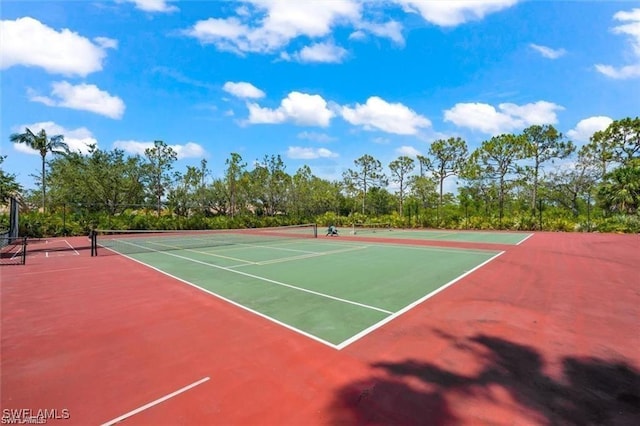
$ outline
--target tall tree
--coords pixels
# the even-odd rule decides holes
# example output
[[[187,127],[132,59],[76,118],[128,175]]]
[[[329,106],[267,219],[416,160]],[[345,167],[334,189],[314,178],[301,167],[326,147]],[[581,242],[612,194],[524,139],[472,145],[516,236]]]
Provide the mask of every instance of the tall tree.
[[[468,150],[466,142],[460,138],[450,138],[446,140],[439,139],[433,142],[429,149],[429,161],[425,162],[425,167],[433,173],[439,184],[439,198],[437,215],[440,220],[443,201],[443,187],[445,179],[460,172],[468,156]]]
[[[171,175],[170,173],[173,168],[173,164],[177,159],[177,154],[174,149],[169,146],[164,142],[160,140],[155,140],[154,146],[145,150],[145,156],[147,161],[145,165],[146,171],[146,178],[147,188],[151,197],[155,200],[158,217],[161,213],[162,199],[171,183]]]
[[[289,210],[291,213],[295,213],[298,218],[303,218],[311,214],[312,208],[312,202],[314,195],[312,189],[313,175],[309,166],[305,165],[296,171],[292,178],[291,193],[289,200],[291,206]]]
[[[609,165],[615,162],[614,148],[612,142],[606,135],[605,131],[597,131],[591,136],[590,141],[579,150],[579,155],[587,161],[597,167],[599,172],[598,176],[600,180],[607,174]]]
[[[405,156],[401,156],[389,164],[392,175],[391,180],[399,185],[398,195],[399,201],[399,210],[400,216],[403,216],[403,206],[404,198],[407,192],[407,175],[412,172],[415,167],[414,161],[412,158]]]
[[[5,172],[1,166],[5,160],[7,156],[0,156],[0,205],[7,204],[11,196],[15,195],[17,193],[22,191],[21,185],[17,183],[15,175]]]
[[[556,172],[552,172],[541,184],[546,186],[548,195],[553,202],[562,206],[571,211],[575,218],[580,214],[580,206],[582,202],[590,203],[592,191],[595,186],[597,178],[597,169],[590,163],[579,156],[577,161],[571,168],[564,167]]]
[[[10,135],[10,141],[14,143],[22,143],[26,145],[30,148],[39,152],[42,162],[41,176],[42,194],[42,210],[45,211],[46,205],[46,157],[48,153],[56,154],[67,153],[69,150],[67,145],[64,141],[64,135],[56,135],[49,137],[43,128],[37,133],[32,132],[29,128],[26,128],[24,133],[16,133]]]
[[[351,187],[361,191],[362,197],[362,213],[365,214],[367,192],[372,187],[379,187],[384,186],[388,183],[385,175],[383,174],[381,162],[370,155],[366,154],[353,161],[358,170],[349,169],[343,173],[343,180],[346,187]]]
[[[143,172],[140,156],[126,157],[124,151],[117,149],[106,151],[92,147],[89,155],[84,155],[74,152],[52,159],[49,163],[48,181],[51,185],[50,198],[56,202],[74,205],[83,205],[86,210],[90,212],[106,211],[111,215],[120,213],[129,207],[142,203],[144,199]]]
[[[200,191],[202,187],[204,177],[203,175],[206,171],[206,162],[201,164],[205,168],[199,168],[191,166],[187,166],[187,171],[183,174],[176,172],[174,179],[175,184],[168,194],[168,202],[178,216],[189,217],[195,206],[201,206]]]
[[[252,190],[252,202],[257,206],[261,208],[265,214],[272,216],[278,213],[286,212],[288,194],[291,178],[285,171],[285,166],[279,154],[278,155],[265,156],[262,162],[256,161],[254,170],[250,173],[251,179],[250,179]]]
[[[568,157],[576,149],[571,142],[564,140],[563,135],[550,125],[532,125],[524,130],[523,133],[525,143],[524,148],[524,159],[531,159],[534,163],[527,168],[528,172],[532,179],[531,209],[535,209],[538,195],[538,189],[540,178],[541,168],[544,163]]]
[[[482,143],[482,144],[471,156],[471,163],[477,166],[476,170],[480,178],[486,177],[497,183],[498,192],[499,214],[499,220],[502,224],[504,209],[505,199],[510,181],[521,171],[518,165],[518,160],[523,158],[526,141],[522,136],[518,136],[511,134],[502,134]]]
[[[601,203],[607,212],[611,213],[634,214],[640,209],[640,160],[629,161],[629,162],[605,175],[603,183],[599,188],[598,193],[598,197]]]
[[[225,162],[227,167],[225,171],[225,177],[227,189],[229,210],[228,210],[232,217],[234,217],[238,209],[237,207],[240,189],[239,186],[243,175],[246,171],[246,163],[244,163],[240,154],[236,153],[231,153],[229,158]]]
[[[628,117],[623,119],[614,121],[602,132],[601,137],[605,139],[612,148],[614,157],[617,162],[624,164],[635,158],[640,158],[640,116],[633,119]]]

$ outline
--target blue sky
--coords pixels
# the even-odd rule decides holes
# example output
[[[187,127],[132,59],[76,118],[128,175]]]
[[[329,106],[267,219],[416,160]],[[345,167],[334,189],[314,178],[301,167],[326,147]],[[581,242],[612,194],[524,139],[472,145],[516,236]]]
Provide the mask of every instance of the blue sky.
[[[119,1],[2,1],[0,34],[1,102],[1,154],[8,156],[3,167],[27,187],[35,186],[31,175],[39,170],[40,156],[8,141],[10,133],[44,129],[51,135],[62,134],[73,149],[86,152],[86,143],[96,143],[102,150],[117,147],[139,154],[154,140],[163,140],[178,151],[178,171],[207,158],[213,177],[222,175],[229,153],[238,152],[248,164],[272,154],[281,154],[290,174],[306,163],[318,177],[337,179],[365,152],[386,164],[402,155],[426,154],[432,140],[454,136],[465,138],[471,150],[495,134],[520,131],[533,124],[552,124],[580,146],[590,135],[616,119],[637,116],[640,109],[640,2],[479,0],[455,1],[394,0],[336,0],[299,2],[290,0],[204,1],[123,0]]]

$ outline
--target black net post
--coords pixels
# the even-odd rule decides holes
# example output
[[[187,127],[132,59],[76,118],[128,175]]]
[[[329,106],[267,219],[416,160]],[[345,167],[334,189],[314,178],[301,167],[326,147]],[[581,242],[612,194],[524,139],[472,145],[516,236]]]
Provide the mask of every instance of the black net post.
[[[23,237],[22,240],[22,250],[21,254],[22,258],[21,260],[21,264],[24,265],[26,264],[26,260],[27,244],[27,237]]]
[[[15,197],[10,197],[10,216],[9,233],[8,238],[18,238],[19,230],[19,206],[18,202]]]
[[[91,230],[89,236],[91,248],[91,257],[94,257],[98,255],[97,250],[97,233],[95,230]]]

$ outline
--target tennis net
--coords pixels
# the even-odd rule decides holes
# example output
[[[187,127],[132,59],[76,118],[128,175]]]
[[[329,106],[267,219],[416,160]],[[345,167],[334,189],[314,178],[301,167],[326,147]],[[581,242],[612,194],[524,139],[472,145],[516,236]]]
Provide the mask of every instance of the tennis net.
[[[392,229],[390,223],[354,223],[352,226],[352,231],[351,231],[353,235],[362,234],[374,233],[386,231],[391,231]]]
[[[296,239],[317,238],[317,224],[304,224],[299,225],[258,228],[211,230],[189,230],[169,231],[147,230],[94,230],[92,234],[92,255],[98,255],[98,248],[105,248],[113,252],[124,254],[145,253],[235,245],[257,245],[265,243]]]

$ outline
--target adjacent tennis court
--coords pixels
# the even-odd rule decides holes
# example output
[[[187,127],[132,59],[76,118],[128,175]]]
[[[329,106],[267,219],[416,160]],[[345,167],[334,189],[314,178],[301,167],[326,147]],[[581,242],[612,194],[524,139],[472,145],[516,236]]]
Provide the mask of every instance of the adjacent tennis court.
[[[237,231],[173,232],[101,232],[97,239],[99,250],[121,254],[289,328],[333,347],[342,348],[404,312],[500,254],[496,251],[462,250],[445,248],[371,244],[316,238],[316,228],[309,226]]]
[[[531,236],[531,233],[517,232],[494,232],[472,231],[448,230],[427,230],[405,229],[394,228],[387,224],[372,224],[370,225],[355,225],[344,228],[348,235],[363,236],[374,236],[377,238],[385,238],[425,240],[431,240],[480,243],[516,245],[521,243]]]

